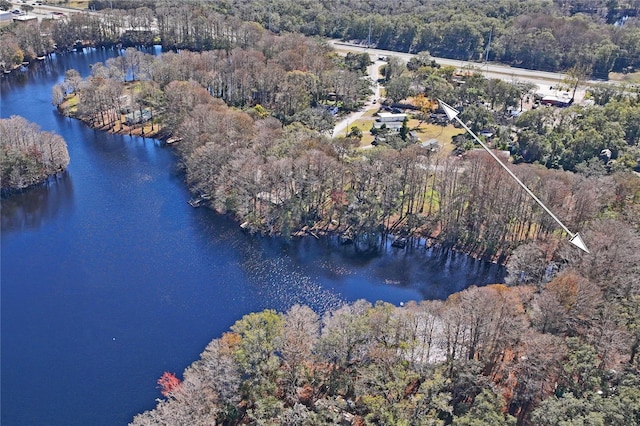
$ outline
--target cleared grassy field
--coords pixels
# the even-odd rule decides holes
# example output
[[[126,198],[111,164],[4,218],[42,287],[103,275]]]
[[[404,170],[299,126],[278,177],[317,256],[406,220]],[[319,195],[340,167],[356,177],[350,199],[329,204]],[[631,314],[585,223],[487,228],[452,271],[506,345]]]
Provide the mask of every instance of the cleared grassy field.
[[[452,125],[443,126],[426,123],[421,123],[416,119],[410,119],[408,123],[408,127],[415,132],[421,142],[435,139],[440,143],[443,152],[447,154],[451,153],[455,147],[452,142],[452,137],[465,132],[464,130],[456,128]],[[362,147],[369,146],[374,139],[374,135],[371,135],[370,130],[373,126],[375,121],[375,110],[370,110],[361,118],[348,125],[349,130],[355,126],[359,128],[363,134],[360,145]]]
[[[450,124],[444,126],[423,123],[422,125],[418,126],[419,122],[418,120],[409,120],[409,127],[416,132],[420,140],[423,142],[433,139],[438,140],[444,152],[448,154],[452,152],[455,147],[452,142],[452,137],[464,133],[464,129],[457,128]]]

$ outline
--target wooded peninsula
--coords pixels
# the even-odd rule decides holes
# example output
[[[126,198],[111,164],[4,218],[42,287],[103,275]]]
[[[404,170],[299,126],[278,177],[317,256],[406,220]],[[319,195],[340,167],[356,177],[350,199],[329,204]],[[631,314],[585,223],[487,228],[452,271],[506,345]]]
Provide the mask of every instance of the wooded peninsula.
[[[180,156],[188,184],[198,201],[233,217],[247,230],[280,235],[338,232],[362,251],[376,250],[387,235],[427,237],[442,245],[483,257],[504,259],[523,242],[534,240],[558,245],[562,235],[558,234],[556,223],[530,200],[490,157],[476,150],[464,135],[455,138],[457,156],[438,152],[402,131],[371,129],[384,138],[376,147],[361,145],[362,132],[350,131],[346,137],[330,135],[335,120],[331,110],[338,107],[344,112],[360,108],[372,91],[362,71],[369,65],[368,54],[339,56],[325,42],[294,34],[276,35],[250,26],[254,30],[245,47],[199,52],[183,51],[151,56],[131,48],[104,64],[94,64],[91,76],[83,81],[73,69],[68,71],[64,82],[53,89],[54,104],[100,129],[155,134],[174,144]],[[507,108],[535,95],[517,85],[470,74],[463,85],[455,84],[456,75],[453,69],[415,62],[406,65],[390,59],[382,71],[391,102],[413,99],[415,106],[410,115],[421,121],[432,120],[436,96],[462,108],[461,117],[476,131],[489,127],[496,130],[492,145],[523,163],[513,167],[519,177],[554,211],[561,211],[570,229],[589,229],[602,214],[636,224],[637,196],[640,183],[632,171],[637,165],[640,108],[637,93],[607,88],[607,97],[594,88],[599,103],[562,109],[540,107],[513,118]],[[408,81],[407,90],[394,87],[398,80]]]
[[[434,425],[490,425],[640,424],[640,98],[640,87],[631,83],[589,85],[585,102],[573,103],[576,88],[590,77],[608,78],[614,71],[631,77],[640,65],[639,2],[472,1],[340,2],[217,2],[113,1],[90,1],[99,14],[81,13],[41,25],[41,31],[26,31],[15,25],[0,34],[3,59],[86,46],[119,46],[119,56],[94,66],[88,79],[70,69],[51,95],[58,109],[102,130],[159,137],[175,149],[195,201],[234,217],[245,230],[279,235],[333,233],[362,251],[376,251],[389,235],[435,244],[507,264],[507,284],[468,289],[443,301],[425,301],[400,307],[359,301],[321,316],[300,305],[282,314],[270,310],[245,316],[219,339],[214,340],[181,379],[168,372],[158,381],[164,398],[155,409],[137,416],[131,424]],[[460,118],[512,163],[508,166],[570,229],[579,229],[592,253],[583,253],[568,245],[561,229],[469,138],[460,133],[439,150],[419,138],[423,122],[445,131],[454,128],[444,120],[435,100],[441,98],[461,111]],[[531,85],[488,78],[473,69],[461,71],[434,63],[431,54],[460,59],[489,59],[536,69],[567,71],[561,88],[571,99],[563,109],[542,105]],[[344,136],[331,134],[336,120],[368,103],[378,82],[384,89],[378,114],[399,107],[407,117],[397,131],[386,127],[349,128]],[[379,47],[419,53],[406,63],[392,56],[383,60],[378,81],[368,79],[369,53],[339,55],[323,37],[335,37]],[[170,50],[156,57],[132,47],[157,43]],[[364,140],[365,134],[375,135],[375,146]]]
[[[21,117],[15,116],[8,119],[0,119],[0,173],[3,193],[24,189],[43,182],[52,176],[64,171],[68,165],[70,161],[66,143],[62,137],[54,133],[41,131],[38,125],[29,122]]]

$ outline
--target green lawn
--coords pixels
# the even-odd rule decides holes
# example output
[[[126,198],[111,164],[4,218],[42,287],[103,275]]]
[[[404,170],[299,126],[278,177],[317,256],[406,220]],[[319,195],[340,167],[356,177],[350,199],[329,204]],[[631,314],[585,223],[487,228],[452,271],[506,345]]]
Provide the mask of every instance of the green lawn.
[[[418,127],[419,121],[417,120],[409,120],[409,127],[416,132],[419,138],[422,142],[433,139],[438,140],[442,147],[444,152],[448,154],[452,152],[455,147],[452,142],[452,137],[464,133],[464,129],[459,129],[450,124],[445,127],[438,125],[424,123]]]
[[[464,130],[456,128],[452,125],[443,126],[425,123],[420,124],[420,121],[416,119],[410,119],[408,123],[409,128],[416,133],[420,141],[423,142],[433,139],[438,140],[442,147],[444,152],[448,154],[452,152],[455,147],[452,142],[452,137],[459,134],[464,133]],[[348,125],[349,131],[353,126],[357,126],[363,133],[363,137],[359,146],[369,146],[374,139],[374,137],[369,131],[373,125],[375,120],[375,110],[371,110],[366,113],[364,117]]]

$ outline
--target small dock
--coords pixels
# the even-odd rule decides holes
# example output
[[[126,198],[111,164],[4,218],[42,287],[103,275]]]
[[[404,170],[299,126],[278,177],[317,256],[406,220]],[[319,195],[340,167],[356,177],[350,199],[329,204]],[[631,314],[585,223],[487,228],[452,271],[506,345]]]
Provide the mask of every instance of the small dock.
[[[403,249],[405,248],[407,243],[407,239],[404,237],[398,237],[394,239],[391,244],[391,247]]]
[[[183,140],[181,137],[172,137],[168,139],[167,138],[166,143],[167,145],[171,145],[179,142]]]
[[[201,206],[204,201],[202,198],[192,198],[188,200],[188,202],[192,207],[196,208]]]
[[[206,201],[211,199],[211,195],[209,194],[202,194],[200,195],[192,198],[188,200],[188,202],[192,207],[196,208],[202,206],[205,202]]]

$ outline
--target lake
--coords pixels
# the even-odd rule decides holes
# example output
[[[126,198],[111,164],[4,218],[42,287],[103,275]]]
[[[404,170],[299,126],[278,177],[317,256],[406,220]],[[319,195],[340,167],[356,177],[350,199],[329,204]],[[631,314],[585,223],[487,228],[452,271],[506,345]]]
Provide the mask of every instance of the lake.
[[[186,202],[190,197],[171,150],[151,139],[106,134],[88,128],[81,122],[60,116],[51,103],[51,87],[63,80],[65,69],[74,68],[87,76],[91,64],[115,55],[115,51],[88,49],[80,53],[59,54],[1,80],[1,118],[17,114],[65,137],[72,160],[67,173],[49,184],[2,199],[1,268],[1,425],[125,425],[135,414],[154,407],[156,398],[161,396],[155,381],[166,371],[180,373],[197,358],[210,340],[218,337],[245,313],[270,308],[284,310],[297,303],[310,305],[320,313],[357,299],[382,300],[395,304],[410,300],[443,298],[470,285],[504,282],[504,268],[459,254],[434,252],[423,248],[396,249],[388,246],[375,256],[363,256],[329,238],[280,239],[255,236],[244,233],[236,223],[203,208],[194,209]]]

